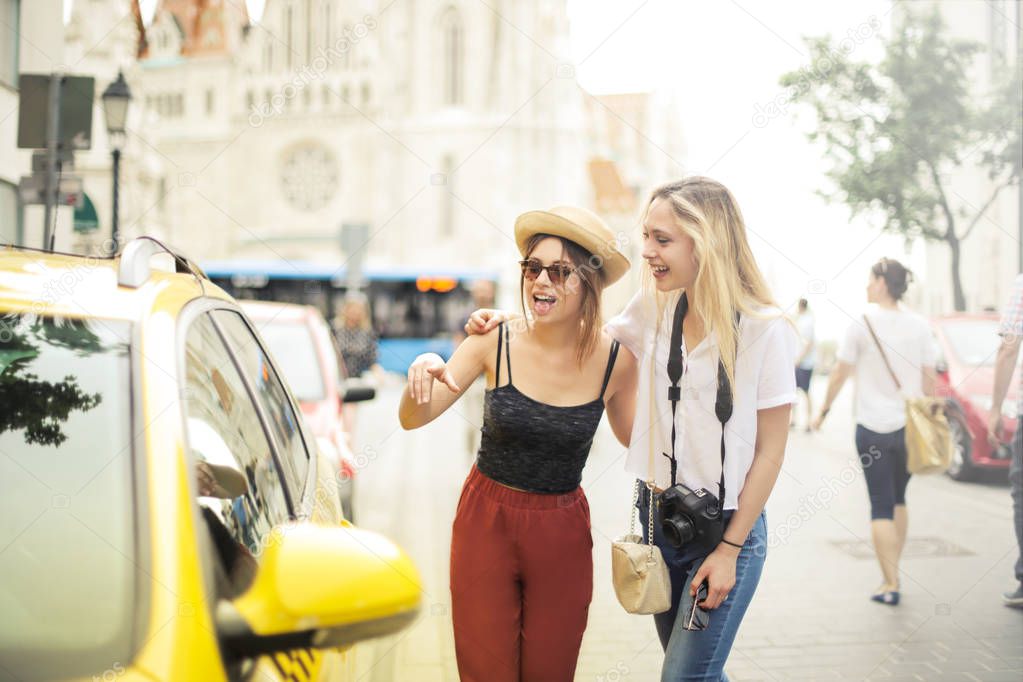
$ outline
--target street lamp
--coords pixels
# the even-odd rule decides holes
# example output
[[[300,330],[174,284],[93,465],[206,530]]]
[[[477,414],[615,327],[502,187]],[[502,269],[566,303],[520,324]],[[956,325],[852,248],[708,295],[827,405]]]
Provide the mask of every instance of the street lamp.
[[[108,135],[108,141],[112,151],[113,166],[112,215],[112,255],[116,255],[118,250],[119,234],[118,208],[119,192],[119,171],[121,151],[126,143],[126,121],[131,95],[128,85],[124,78],[122,73],[119,69],[118,78],[106,88],[102,96],[104,114]]]

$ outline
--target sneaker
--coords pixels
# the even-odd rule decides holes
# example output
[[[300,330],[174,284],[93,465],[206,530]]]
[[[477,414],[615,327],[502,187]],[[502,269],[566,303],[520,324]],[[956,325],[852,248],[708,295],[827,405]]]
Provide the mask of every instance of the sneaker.
[[[1021,608],[1023,608],[1023,583],[1021,583],[1019,587],[1014,592],[1007,592],[1003,594],[1003,599],[1006,606]]]

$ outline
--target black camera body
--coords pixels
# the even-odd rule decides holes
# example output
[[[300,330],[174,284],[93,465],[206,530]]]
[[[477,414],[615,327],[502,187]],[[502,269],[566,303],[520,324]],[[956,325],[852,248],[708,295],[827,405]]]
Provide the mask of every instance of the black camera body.
[[[677,484],[667,489],[660,495],[658,508],[662,532],[669,543],[676,548],[694,542],[708,550],[712,550],[722,541],[724,529],[721,506],[718,499],[703,487],[695,491],[681,484]]]

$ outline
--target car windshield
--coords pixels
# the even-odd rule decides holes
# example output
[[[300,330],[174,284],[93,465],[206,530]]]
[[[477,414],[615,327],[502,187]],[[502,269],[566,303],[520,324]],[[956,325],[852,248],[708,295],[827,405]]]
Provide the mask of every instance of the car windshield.
[[[53,679],[101,674],[116,661],[126,664],[132,657],[136,605],[140,602],[134,506],[129,347],[130,324],[120,321],[80,320],[24,314],[0,315],[0,489],[0,679]]]
[[[976,367],[983,366],[994,366],[997,350],[1001,340],[997,333],[998,325],[997,320],[954,320],[941,322],[942,331],[951,346],[956,359],[963,364]]]
[[[256,322],[260,333],[268,345],[271,353],[284,375],[284,379],[297,399],[302,402],[312,402],[324,400],[325,390],[319,362],[311,333],[304,323],[272,322]]]

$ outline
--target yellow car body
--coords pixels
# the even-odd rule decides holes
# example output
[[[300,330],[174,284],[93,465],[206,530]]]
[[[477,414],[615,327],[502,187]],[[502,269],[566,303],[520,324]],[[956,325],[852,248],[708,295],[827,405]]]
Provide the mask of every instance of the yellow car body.
[[[34,524],[0,522],[0,609],[39,628],[28,634],[0,626],[0,679],[28,679],[181,680],[354,680],[355,641],[399,631],[415,619],[421,598],[420,579],[408,556],[383,537],[356,529],[343,519],[332,473],[301,420],[273,418],[257,393],[271,390],[276,369],[268,353],[255,380],[244,373],[241,357],[259,353],[259,334],[233,348],[221,322],[229,320],[236,335],[245,333],[237,303],[182,258],[175,272],[151,269],[155,243],[137,239],[115,260],[7,248],[0,255],[0,387],[34,393],[38,378],[47,354],[63,354],[61,329],[112,338],[105,327],[131,330],[123,340],[130,363],[130,438],[127,452],[96,454],[109,464],[96,475],[104,486],[108,471],[127,470],[132,483],[130,521],[117,516],[121,492],[109,489],[111,522],[132,527],[131,542],[111,539],[92,528],[102,524],[103,499],[89,499],[91,481],[80,491],[61,489],[61,472],[106,446],[106,442],[74,443],[74,436],[56,445],[30,445],[16,422],[0,429],[0,445],[16,451],[0,468],[0,518],[29,518],[36,514],[35,498],[53,492]],[[198,425],[192,405],[228,406],[260,419],[270,454],[252,471],[234,465],[197,464]],[[118,618],[106,616],[102,592],[89,594],[97,556],[130,577],[133,591],[119,597],[130,643],[112,647],[108,658],[96,657],[103,644],[89,645],[89,633]],[[212,370],[213,387],[193,379],[205,359],[189,345],[199,324],[218,331],[232,362]],[[231,536],[273,505],[254,500],[254,489],[288,500],[288,519],[257,538]],[[296,453],[297,432],[307,447],[308,468],[303,479],[288,487],[283,462]],[[43,423],[44,428],[89,430],[86,409]],[[61,602],[47,602],[47,593],[65,590],[81,605],[65,614]],[[300,417],[299,407],[289,393],[272,408]],[[119,397],[112,391],[91,412],[111,415]],[[244,391],[230,391],[218,375],[233,368]],[[292,428],[288,455],[272,428]],[[272,473],[287,490],[275,491],[268,482]],[[89,379],[68,369],[71,385]],[[39,585],[47,576],[71,585]],[[49,457],[55,461],[46,471],[34,467]],[[60,548],[51,547],[45,532],[49,528]],[[220,437],[206,439],[227,454]],[[46,627],[63,634],[48,642]],[[90,605],[95,606],[96,623],[89,623]],[[200,470],[214,474],[199,484]],[[222,584],[240,588],[231,595]]]

